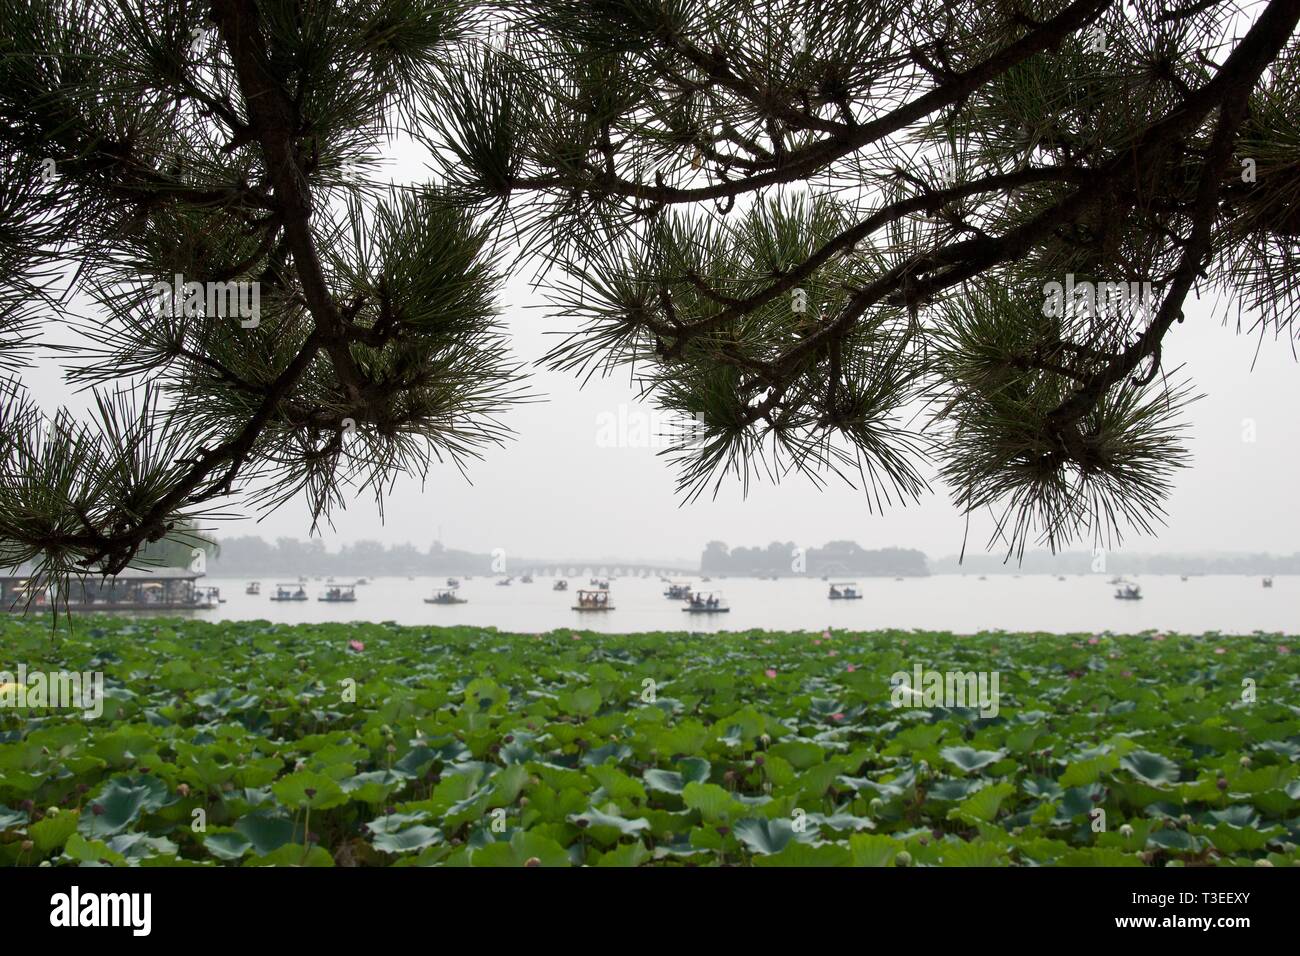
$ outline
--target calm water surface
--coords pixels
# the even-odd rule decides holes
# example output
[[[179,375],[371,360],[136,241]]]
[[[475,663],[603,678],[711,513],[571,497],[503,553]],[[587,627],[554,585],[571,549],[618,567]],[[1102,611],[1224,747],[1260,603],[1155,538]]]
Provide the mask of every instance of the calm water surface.
[[[213,621],[263,619],[276,622],[391,621],[407,625],[429,624],[490,626],[513,632],[540,632],[569,627],[616,633],[668,630],[714,631],[755,629],[792,630],[903,628],[971,633],[984,630],[1118,633],[1163,630],[1191,633],[1300,632],[1300,576],[1277,576],[1273,588],[1263,588],[1259,577],[1206,575],[1189,577],[1146,575],[1131,579],[1143,588],[1141,601],[1116,601],[1108,575],[1068,576],[1064,581],[1050,575],[1010,576],[938,575],[925,578],[863,578],[858,581],[864,600],[828,601],[827,584],[818,578],[770,580],[735,577],[691,584],[720,594],[731,608],[730,613],[710,616],[683,613],[683,603],[663,597],[665,585],[656,578],[622,578],[611,580],[611,612],[575,613],[575,589],[587,581],[572,579],[567,593],[552,590],[553,578],[538,576],[533,583],[498,586],[490,576],[463,580],[459,593],[469,603],[451,606],[429,605],[422,601],[445,583],[443,578],[377,578],[356,588],[356,604],[334,604],[317,601],[327,582],[312,580],[303,585],[311,599],[306,602],[272,602],[275,581],[263,580],[261,596],[245,595],[246,579],[204,578],[202,584],[219,587],[226,602],[213,610],[189,612],[195,618]]]

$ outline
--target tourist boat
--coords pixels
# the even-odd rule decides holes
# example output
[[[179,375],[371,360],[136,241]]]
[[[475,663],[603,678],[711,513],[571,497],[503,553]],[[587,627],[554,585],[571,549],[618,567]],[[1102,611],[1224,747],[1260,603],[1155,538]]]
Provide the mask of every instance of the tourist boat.
[[[609,603],[609,591],[601,589],[585,590],[577,590],[578,605],[572,606],[572,610],[583,612],[606,611],[614,609]]]
[[[729,613],[730,609],[720,595],[713,593],[696,592],[692,595],[681,610],[686,613],[697,614],[708,614]]]
[[[856,582],[843,582],[841,583],[832,583],[830,586],[828,596],[830,600],[851,600],[862,599],[863,596]]]
[[[244,592],[248,595],[260,595],[260,582],[254,581],[248,583]]]
[[[525,584],[529,584],[533,583],[533,577],[528,574],[524,574],[520,579],[520,583]]]
[[[609,580],[598,580],[595,582],[595,587],[599,590],[608,591],[610,587]]]
[[[512,582],[513,578],[507,577],[497,581],[496,584],[498,586],[510,586]]]
[[[553,591],[567,591],[568,587],[568,583],[567,580],[561,579],[554,582],[553,587]]]
[[[196,593],[202,592],[199,598],[200,606],[211,607],[222,603],[226,603],[226,599],[221,596],[219,587],[209,586],[208,587],[196,588]]]
[[[462,599],[457,596],[454,588],[448,588],[436,592],[434,597],[424,599],[425,603],[432,604],[451,605],[468,603],[466,599]]]
[[[1262,580],[1262,586],[1266,588],[1273,588],[1273,577],[1264,577]]]
[[[326,588],[324,593],[318,596],[318,601],[333,603],[348,603],[356,601],[355,590],[355,585],[333,585]]]
[[[459,587],[461,582],[457,579],[453,577],[448,577],[445,582],[447,587],[453,589]]]
[[[1142,599],[1141,588],[1135,584],[1124,584],[1115,591],[1114,598],[1122,600],[1138,600]]]
[[[275,593],[271,595],[270,600],[275,601],[308,601],[308,596],[304,588],[299,584],[277,584]]]
[[[668,589],[663,592],[664,596],[672,600],[688,600],[691,596],[692,591],[690,584],[682,583],[670,583]]]
[[[360,586],[363,585],[367,585],[370,583],[369,579],[363,577],[356,580],[356,585]]]

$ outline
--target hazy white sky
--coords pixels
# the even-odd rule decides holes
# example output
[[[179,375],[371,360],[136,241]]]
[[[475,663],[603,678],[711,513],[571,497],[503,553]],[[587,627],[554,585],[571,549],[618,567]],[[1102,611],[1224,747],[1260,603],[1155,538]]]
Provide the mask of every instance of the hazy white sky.
[[[368,538],[425,545],[439,536],[449,546],[483,550],[500,547],[517,556],[696,558],[707,541],[716,538],[735,546],[791,540],[806,547],[845,537],[876,547],[895,545],[921,548],[935,558],[959,549],[965,523],[940,486],[916,505],[871,515],[863,495],[836,480],[820,491],[796,476],[779,486],[756,483],[745,500],[738,484],[725,485],[718,499],[679,506],[671,466],[648,447],[607,447],[600,430],[601,415],[645,414],[625,381],[593,381],[583,390],[570,376],[538,371],[532,386],[549,397],[544,403],[521,407],[508,416],[519,437],[470,469],[471,486],[450,466],[431,473],[422,490],[418,480],[401,482],[389,502],[384,526],[371,503],[359,501],[335,516],[337,540]],[[1188,410],[1188,435],[1195,466],[1180,475],[1169,503],[1169,522],[1156,539],[1129,536],[1125,548],[1164,551],[1256,550],[1289,553],[1300,550],[1300,522],[1293,505],[1300,455],[1296,415],[1300,376],[1287,341],[1266,341],[1252,373],[1255,341],[1218,324],[1204,307],[1195,307],[1166,340],[1166,367],[1183,363],[1206,397]],[[507,315],[518,357],[532,362],[548,349],[547,327],[555,328],[539,310],[520,308],[529,290],[522,282],[510,284]],[[306,527],[302,509],[286,509],[261,522],[263,535],[303,535]],[[987,520],[972,524],[972,544],[983,549],[990,525]],[[1243,441],[1245,419],[1254,420],[1255,442]]]
[[[719,498],[682,506],[674,490],[674,473],[654,447],[606,447],[600,432],[601,415],[647,415],[625,380],[593,381],[582,389],[573,377],[537,370],[530,386],[546,400],[511,411],[506,419],[518,438],[470,467],[469,484],[451,464],[434,470],[425,478],[401,478],[387,502],[384,522],[370,499],[355,499],[322,534],[329,547],[361,538],[426,547],[439,537],[447,546],[483,551],[499,548],[518,558],[646,558],[696,561],[707,540],[720,539],[735,547],[787,540],[808,548],[836,539],[854,539],[866,547],[913,546],[936,558],[958,551],[965,523],[940,485],[919,503],[872,515],[863,494],[835,480],[821,491],[799,476],[779,486],[752,483],[746,500],[738,483],[725,484]],[[1169,521],[1156,538],[1128,535],[1124,549],[1138,551],[1268,551],[1288,554],[1300,549],[1300,523],[1293,500],[1300,463],[1300,426],[1296,425],[1300,375],[1288,340],[1266,339],[1252,372],[1257,340],[1220,325],[1207,304],[1189,303],[1188,319],[1166,337],[1165,369],[1183,364],[1205,398],[1188,409],[1188,438],[1195,466],[1179,476],[1168,506]],[[567,331],[539,309],[525,307],[537,301],[521,274],[503,288],[500,300],[518,358],[531,365],[554,343],[548,332]],[[310,517],[300,502],[262,519],[221,523],[220,534],[307,537]],[[48,411],[67,394],[51,369],[24,376]],[[421,178],[419,158],[403,150],[395,166],[395,179]],[[983,550],[991,525],[986,517],[971,522],[971,550]],[[1247,420],[1253,420],[1254,442],[1246,441]]]

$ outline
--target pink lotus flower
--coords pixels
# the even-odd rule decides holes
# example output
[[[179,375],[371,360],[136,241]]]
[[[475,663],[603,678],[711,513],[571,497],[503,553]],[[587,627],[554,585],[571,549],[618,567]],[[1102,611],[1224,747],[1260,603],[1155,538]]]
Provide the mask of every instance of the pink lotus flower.
[[[1222,647],[1216,647],[1213,652],[1217,655],[1227,654],[1226,648]]]
[[[831,715],[831,719],[835,721],[843,721],[845,717],[845,714],[841,712],[836,713]]]
[[[1162,633],[1152,634],[1152,640],[1159,641],[1163,641],[1166,639],[1166,635]]]
[[[1278,645],[1277,650],[1278,654],[1288,654],[1291,652],[1289,646],[1285,645]]]
[[[1090,645],[1096,645],[1100,643],[1100,638],[1095,636],[1089,638],[1087,642]]]
[[[764,673],[767,677],[773,679],[777,678],[777,673],[776,669],[772,668],[767,668]]]
[[[355,652],[361,652],[365,650],[365,645],[361,641],[353,639],[349,641],[349,648]]]
[[[814,646],[817,646],[821,644],[821,640],[820,639],[816,639],[812,642]]]
[[[828,627],[823,633],[822,638],[829,641],[832,637],[832,632]]]
[[[851,673],[856,671],[856,665],[851,663],[846,666],[847,672]]]
[[[579,634],[574,633],[572,634],[571,635],[571,639],[576,641],[581,639]]]
[[[828,656],[833,657],[838,656],[838,651],[833,649],[828,651]]]

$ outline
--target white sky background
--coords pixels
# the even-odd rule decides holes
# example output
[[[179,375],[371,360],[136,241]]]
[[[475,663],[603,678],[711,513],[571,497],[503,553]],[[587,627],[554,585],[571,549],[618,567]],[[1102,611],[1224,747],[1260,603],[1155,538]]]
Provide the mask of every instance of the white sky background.
[[[600,415],[640,409],[626,380],[594,380],[583,389],[571,376],[538,370],[532,384],[548,400],[512,411],[507,419],[519,436],[470,468],[471,486],[450,466],[433,471],[422,491],[418,480],[402,481],[388,502],[384,527],[370,502],[358,502],[334,516],[337,540],[368,538],[427,546],[439,533],[446,545],[484,551],[497,547],[526,557],[611,557],[695,560],[707,541],[718,538],[733,546],[790,540],[805,547],[851,538],[868,547],[916,547],[937,558],[958,551],[965,523],[941,486],[912,506],[870,514],[863,494],[834,479],[820,491],[799,475],[777,485],[752,483],[746,500],[737,481],[725,482],[717,500],[704,499],[679,507],[672,467],[651,448],[598,447]],[[1294,506],[1300,454],[1297,420],[1300,374],[1287,341],[1266,340],[1252,373],[1256,341],[1218,323],[1205,305],[1195,305],[1165,340],[1166,369],[1182,364],[1206,397],[1187,409],[1188,441],[1195,464],[1179,475],[1168,505],[1168,522],[1156,538],[1126,535],[1125,548],[1137,551],[1266,551],[1289,554],[1300,549],[1300,522]],[[531,363],[551,346],[545,312],[521,307],[531,292],[521,279],[508,286],[506,315],[518,357]],[[285,509],[260,523],[263,536],[305,535],[303,509]],[[992,526],[988,519],[972,522],[972,549],[982,550]],[[1243,419],[1254,419],[1256,441],[1243,442]]]
[[[610,558],[696,561],[707,540],[720,539],[732,546],[765,545],[775,539],[813,548],[834,539],[852,539],[867,547],[915,547],[936,559],[959,551],[965,523],[941,485],[919,503],[871,514],[864,495],[834,478],[821,491],[797,474],[778,487],[759,480],[744,499],[738,480],[724,482],[720,496],[679,507],[673,468],[650,447],[601,447],[597,437],[601,414],[649,414],[626,380],[593,380],[583,389],[573,376],[537,369],[529,387],[545,401],[511,410],[505,418],[518,438],[469,466],[469,484],[452,464],[434,468],[423,483],[418,476],[401,478],[386,502],[384,522],[372,500],[361,496],[333,515],[334,529],[322,530],[327,547],[364,538],[425,548],[440,536],[446,546],[485,552],[497,547],[518,558]],[[1300,520],[1295,509],[1295,487],[1300,468],[1300,427],[1297,422],[1300,375],[1288,340],[1266,337],[1252,372],[1258,339],[1223,325],[1209,303],[1188,299],[1188,318],[1165,338],[1164,369],[1182,365],[1205,398],[1188,408],[1186,434],[1194,466],[1177,476],[1166,525],[1155,538],[1126,534],[1124,550],[1179,552],[1264,551],[1289,554],[1300,550]],[[568,330],[548,317],[521,272],[503,287],[499,300],[517,357],[530,366],[557,341],[548,333]],[[220,523],[219,536],[307,537],[311,519],[300,501],[262,519]],[[59,402],[83,403],[70,395],[51,362],[23,376],[49,414]],[[394,154],[393,177],[400,182],[427,178],[417,152],[403,148]],[[983,551],[993,524],[987,516],[972,521],[968,551]],[[1254,420],[1255,442],[1243,441],[1246,419]]]

